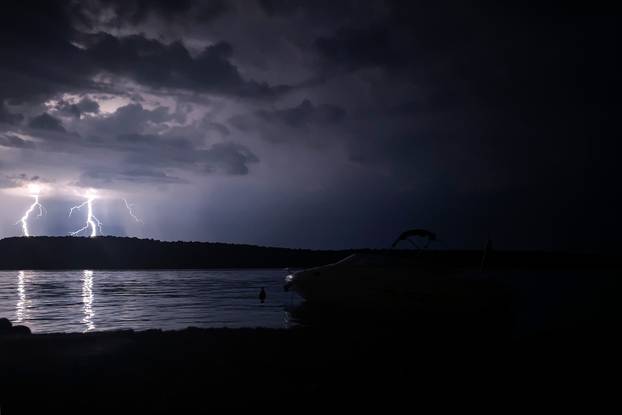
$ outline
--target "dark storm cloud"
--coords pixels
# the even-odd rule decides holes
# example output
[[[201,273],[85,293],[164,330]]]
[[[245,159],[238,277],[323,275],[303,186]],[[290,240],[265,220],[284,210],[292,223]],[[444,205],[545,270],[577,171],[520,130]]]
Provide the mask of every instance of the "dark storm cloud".
[[[2,101],[1,103],[0,101],[0,123],[13,124],[20,123],[23,119],[23,115],[14,113],[8,110]]]
[[[184,184],[188,183],[186,180],[170,175],[164,171],[156,169],[144,168],[129,169],[120,171],[115,169],[97,168],[88,169],[81,174],[79,179],[75,184],[82,187],[93,187],[100,188],[102,187],[113,188],[122,182],[137,184]]]
[[[291,17],[296,14],[305,16],[309,22],[313,21],[317,23],[324,22],[337,22],[349,19],[356,18],[358,13],[362,10],[367,11],[366,5],[362,2],[354,0],[345,0],[336,2],[329,0],[318,0],[314,1],[300,0],[258,0],[258,4],[263,12],[270,17]],[[368,5],[374,2],[364,2]]]
[[[244,145],[233,142],[218,142],[206,147],[199,147],[199,144],[187,138],[167,135],[130,133],[118,135],[114,137],[85,140],[73,135],[68,136],[68,141],[60,142],[54,137],[50,147],[51,151],[77,152],[87,157],[95,151],[102,150],[111,151],[122,156],[124,169],[120,170],[108,168],[90,168],[81,176],[80,183],[99,181],[110,184],[117,180],[139,182],[167,183],[184,182],[185,180],[162,172],[161,168],[176,169],[200,174],[243,175],[249,174],[249,165],[259,161],[258,157]]]
[[[486,3],[397,1],[145,1],[21,1],[7,5],[0,16],[0,162],[5,172],[38,171],[28,167],[41,166],[81,185],[143,189],[154,183],[158,187],[196,189],[189,202],[221,212],[212,222],[191,225],[197,239],[213,238],[207,225],[223,228],[220,237],[237,241],[305,245],[296,234],[296,222],[312,223],[316,245],[374,245],[409,226],[428,226],[478,243],[490,229],[497,229],[518,247],[532,246],[527,230],[537,226],[550,246],[568,246],[579,239],[569,231],[578,223],[589,223],[590,234],[584,239],[613,241],[599,228],[616,235],[619,203],[614,200],[620,149],[617,121],[619,106],[618,17],[580,14],[581,10],[515,3],[510,7]],[[217,223],[231,223],[231,206],[255,206],[252,216],[240,209],[238,224],[249,218],[266,224],[264,234],[248,220],[239,232]],[[216,193],[208,201],[201,191],[208,187]],[[331,231],[337,228],[347,236],[335,238]]]
[[[249,165],[259,161],[258,157],[245,146],[234,142],[217,142],[206,148],[198,148],[188,139],[177,137],[166,137],[151,135],[130,134],[117,137],[118,145],[123,148],[127,157],[125,162],[139,166],[160,166],[172,168],[196,169],[203,174],[246,175],[249,171]],[[139,171],[143,171],[144,167],[140,167]]]
[[[302,7],[303,3],[302,1],[294,0],[289,1],[285,0],[259,0],[259,3],[262,9],[269,15],[287,15],[292,13]]]
[[[290,88],[284,85],[275,86],[243,79],[236,66],[231,63],[230,59],[233,53],[232,45],[222,41],[207,47],[197,57],[192,57],[186,48],[178,41],[169,45],[137,35],[118,38],[108,34],[99,34],[89,38],[92,43],[85,53],[99,67],[114,74],[126,76],[143,84],[159,88],[177,88],[207,91],[250,97],[271,97],[285,92]]]
[[[124,134],[116,137],[116,145],[123,149],[125,154],[137,153],[136,156],[144,160],[145,164],[156,163],[159,159],[159,163],[190,162],[196,158],[196,149],[192,142],[182,137],[175,137],[144,134]],[[110,143],[111,146],[115,144]]]
[[[3,11],[0,15],[0,59],[3,63],[0,69],[0,100],[8,99],[15,103],[19,103],[25,100],[41,99],[62,90],[73,89],[92,85],[88,77],[92,70],[80,50],[69,43],[75,33],[69,18],[64,11],[62,2],[52,0],[44,2],[21,1],[3,5]]]
[[[415,2],[386,2],[388,13],[379,15],[372,22],[352,21],[343,24],[331,34],[318,37],[313,43],[326,79],[343,75],[344,70],[356,77],[363,78],[367,69],[379,69],[387,85],[399,82],[405,88],[412,87],[417,95],[398,97],[388,105],[370,107],[368,114],[390,129],[400,130],[396,137],[410,136],[409,140],[392,140],[372,129],[377,138],[370,137],[368,127],[358,132],[369,149],[367,157],[399,161],[395,156],[416,152],[422,137],[438,137],[435,152],[446,155],[449,169],[455,160],[446,150],[446,143],[453,141],[467,152],[489,153],[485,162],[500,169],[524,170],[524,161],[510,156],[524,151],[532,140],[563,148],[565,141],[576,142],[582,134],[589,134],[583,121],[587,118],[600,118],[584,97],[596,89],[584,88],[587,82],[599,83],[597,71],[609,74],[604,79],[611,79],[611,59],[605,54],[585,53],[592,48],[604,48],[602,40],[615,38],[608,24],[600,28],[581,29],[581,23],[589,24],[591,19],[546,14],[534,16],[520,8],[505,10],[499,7],[470,8],[456,3],[448,7],[435,5],[423,6]],[[549,159],[548,150],[531,155],[531,164],[542,170],[541,180],[545,180],[555,173],[544,168]],[[589,71],[582,62],[602,62]],[[444,125],[464,126],[465,122],[469,128],[447,130]],[[398,142],[403,151],[394,152],[391,142]],[[565,144],[565,154],[574,151],[574,146]],[[521,174],[509,175],[520,181]]]
[[[87,28],[95,23],[104,24],[112,28],[143,23],[151,17],[156,17],[168,20],[184,18],[188,20],[200,20],[204,22],[208,22],[228,12],[231,8],[230,3],[223,0],[207,0],[203,1],[183,0],[170,1],[166,0],[96,0],[80,4],[71,8],[71,15]],[[108,13],[101,13],[104,9]]]
[[[284,141],[290,139],[293,134],[289,130],[293,130],[299,132],[303,130],[331,127],[342,122],[346,116],[346,111],[342,108],[338,106],[327,104],[321,104],[315,105],[308,99],[304,99],[301,103],[292,107],[288,107],[281,109],[274,109],[268,110],[264,109],[258,110],[250,114],[237,114],[229,119],[229,123],[239,130],[245,132],[258,132],[266,139],[272,141]]]
[[[329,124],[341,122],[346,114],[345,110],[337,106],[324,104],[314,106],[310,100],[304,99],[302,103],[294,107],[281,110],[276,110],[272,111],[266,110],[260,110],[256,113],[259,118],[271,123],[282,123],[291,127],[303,127],[310,124]]]
[[[210,172],[217,172],[232,175],[245,175],[249,173],[249,164],[258,162],[259,160],[252,152],[242,145],[228,142],[214,144],[210,149],[200,152],[200,160],[203,164],[205,171]]]
[[[156,88],[180,88],[251,97],[274,97],[290,90],[286,85],[275,86],[243,78],[231,60],[234,48],[223,40],[207,47],[197,57],[192,57],[184,46],[178,42],[167,44],[139,35],[120,36],[116,37],[104,32],[89,34],[77,30],[75,20],[79,10],[88,6],[98,7],[96,3],[67,3],[58,1],[42,2],[32,2],[24,1],[7,8],[0,18],[0,55],[3,65],[0,69],[0,102],[8,99],[16,103],[33,100],[42,100],[58,92],[105,90],[111,86],[99,84],[93,80],[94,76],[104,71],[116,76],[123,76]],[[122,19],[141,20],[141,14],[135,15],[131,10],[152,11],[168,16],[171,6],[157,3],[145,5],[141,2],[129,3],[111,3],[121,14]],[[201,10],[222,10],[214,3]]]
[[[32,128],[42,130],[47,130],[57,132],[66,132],[65,128],[60,120],[46,113],[40,115],[33,118],[29,121],[29,126]]]
[[[393,39],[398,33],[393,33],[387,23],[369,27],[348,27],[340,28],[336,33],[329,37],[320,37],[316,39],[315,45],[321,57],[335,64],[340,65],[352,70],[367,66],[390,66],[403,64],[410,58],[401,47],[398,39]]]

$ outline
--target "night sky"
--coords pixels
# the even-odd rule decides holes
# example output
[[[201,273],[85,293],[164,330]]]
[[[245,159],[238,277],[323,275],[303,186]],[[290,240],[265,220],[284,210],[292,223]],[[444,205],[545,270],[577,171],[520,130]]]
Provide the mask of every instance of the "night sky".
[[[169,240],[198,240],[312,248],[387,247],[401,231],[412,227],[433,229],[449,248],[481,248],[489,236],[499,249],[614,250],[622,248],[619,193],[619,17],[594,14],[589,10],[521,2],[501,7],[479,2],[353,1],[182,1],[20,1],[3,2],[0,24],[0,237],[21,235],[18,220],[32,201],[27,186],[37,182],[47,214],[30,222],[33,235],[64,235],[84,225],[84,210],[67,217],[70,209],[90,187],[97,190],[94,212],[103,223],[103,233]],[[144,224],[132,220],[122,199],[131,203]]]

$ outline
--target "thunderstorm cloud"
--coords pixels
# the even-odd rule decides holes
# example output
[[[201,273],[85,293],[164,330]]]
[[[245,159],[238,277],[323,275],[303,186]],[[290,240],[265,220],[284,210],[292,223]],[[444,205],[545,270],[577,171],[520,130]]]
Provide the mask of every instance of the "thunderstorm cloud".
[[[474,5],[462,2],[253,0],[155,1],[38,1],[26,0],[4,4],[0,22],[0,184],[4,209],[0,225],[1,237],[20,234],[15,224],[28,201],[27,184],[40,182],[49,212],[30,226],[35,234],[66,234],[80,221],[68,224],[66,210],[90,187],[102,194],[96,205],[105,233],[165,239],[205,240],[316,248],[385,247],[405,228],[430,227],[452,248],[478,248],[490,236],[499,247],[595,250],[619,246],[619,204],[616,197],[619,148],[617,121],[619,64],[615,56],[619,27],[614,17],[582,16],[573,8]],[[131,221],[119,200],[129,199],[145,221],[142,225]]]

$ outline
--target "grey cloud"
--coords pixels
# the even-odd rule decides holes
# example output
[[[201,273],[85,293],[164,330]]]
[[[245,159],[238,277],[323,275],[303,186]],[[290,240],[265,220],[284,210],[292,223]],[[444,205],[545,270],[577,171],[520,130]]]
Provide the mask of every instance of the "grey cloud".
[[[166,183],[184,182],[183,180],[164,172],[163,168],[204,174],[243,175],[249,174],[249,164],[260,162],[258,157],[248,148],[240,144],[232,142],[218,142],[205,149],[200,149],[190,144],[190,142],[181,138],[176,138],[134,134],[118,137],[123,147],[125,156],[123,165],[127,167],[119,171],[101,167],[88,169],[80,179],[81,185],[97,182],[112,184],[116,181]]]
[[[12,134],[0,134],[0,146],[27,149],[35,149],[35,143],[23,139],[19,137]]]
[[[82,98],[77,105],[79,110],[84,113],[98,113],[100,108],[98,103],[88,98]]]
[[[121,142],[130,144],[128,148],[132,152],[127,154],[126,162],[136,165],[145,166],[161,165],[190,171],[195,170],[202,173],[232,175],[244,175],[249,173],[248,165],[259,161],[256,155],[246,147],[238,143],[232,142],[218,142],[205,149],[201,149],[192,144],[189,140],[177,137],[164,137],[144,135],[131,135],[118,138]]]
[[[229,136],[230,132],[229,128],[225,125],[221,123],[210,121],[203,119],[200,126],[203,130],[207,132],[211,131],[215,131],[219,133],[222,137]]]
[[[0,189],[6,189],[11,188],[18,187],[20,184],[12,178],[7,176],[0,176]]]
[[[13,188],[23,186],[24,184],[39,181],[43,181],[38,175],[30,176],[24,173],[16,175],[8,175],[0,176],[0,188]]]
[[[141,169],[138,168],[134,169],[129,169],[122,171],[122,175],[129,181],[149,181],[161,183],[187,183],[187,181],[183,179],[173,176],[167,174],[163,171],[154,169],[143,168]]]
[[[131,147],[136,148],[140,151],[149,150],[151,149],[162,153],[163,156],[167,158],[175,158],[177,152],[189,153],[193,151],[194,147],[191,141],[181,137],[162,136],[146,134],[125,134],[121,135],[118,135],[116,139],[119,144],[124,147]],[[186,159],[186,157],[182,157],[182,159]]]
[[[229,142],[215,143],[211,148],[200,152],[200,160],[206,172],[211,173],[222,173],[230,175],[245,175],[249,173],[248,164],[259,162],[259,159],[247,148],[239,144]]]
[[[228,119],[228,123],[237,129],[243,132],[249,132],[254,129],[258,125],[253,114],[237,114],[232,116]]]
[[[174,120],[179,121],[184,121],[184,115],[172,113],[165,107],[157,107],[152,110],[144,109],[141,104],[128,104],[117,109],[113,114],[100,117],[96,117],[90,120],[85,124],[87,128],[97,134],[110,134],[117,135],[143,132],[147,126],[151,124],[157,128],[162,123]]]
[[[140,184],[183,184],[188,182],[178,177],[170,175],[162,170],[147,168],[119,170],[103,168],[91,168],[83,172],[75,184],[82,187],[114,187],[118,182],[122,182]]]
[[[128,105],[118,108],[115,112],[113,116],[108,118],[108,120],[114,120],[120,124],[136,123],[140,125],[146,122],[162,123],[173,119],[174,115],[169,112],[168,108],[160,106],[152,110],[145,109],[139,104],[128,104]]]
[[[309,99],[305,99],[302,103],[294,107],[281,110],[259,110],[256,114],[262,119],[271,123],[281,123],[291,127],[298,128],[307,126],[311,124],[330,124],[337,123],[343,120],[346,114],[345,110],[336,106],[325,104],[314,106]]]
[[[95,114],[99,113],[100,109],[99,104],[95,101],[92,100],[87,97],[83,97],[79,102],[75,103],[71,103],[64,101],[62,101],[54,108],[58,111],[64,114],[79,118],[83,114]]]
[[[58,119],[52,116],[47,113],[44,113],[31,119],[29,123],[30,127],[35,129],[52,131],[57,132],[66,132],[66,130],[63,126],[62,122]]]
[[[232,45],[222,41],[206,47],[198,56],[192,57],[186,48],[179,42],[174,42],[168,45],[136,35],[117,38],[109,34],[99,33],[88,38],[90,45],[85,53],[100,68],[113,74],[130,77],[140,83],[157,88],[177,88],[256,98],[265,98],[274,97],[288,91],[290,87],[283,85],[271,86],[267,84],[244,79],[236,67],[230,60],[233,50]]]
[[[61,122],[48,114],[44,114],[32,120],[31,127],[43,132],[36,135],[41,141],[39,147],[52,152],[77,155],[104,154],[111,160],[111,165],[122,164],[118,169],[101,168],[103,156],[98,156],[94,167],[86,167],[85,174],[81,176],[79,183],[85,185],[89,182],[111,185],[115,182],[172,183],[182,180],[168,172],[162,174],[166,169],[198,175],[207,174],[244,175],[249,173],[249,165],[260,161],[248,147],[233,141],[217,142],[205,147],[204,132],[213,129],[223,135],[229,134],[228,129],[220,123],[203,120],[183,127],[168,127],[167,122],[174,120],[185,121],[185,111],[181,116],[165,107],[157,107],[151,110],[145,109],[139,104],[130,104],[119,108],[114,113],[107,115],[103,114],[75,120],[71,126],[82,133],[69,133],[59,128]],[[15,137],[4,137],[0,144],[25,147],[28,143]]]
[[[264,139],[273,142],[281,142],[287,140],[310,136],[313,138],[312,142],[318,142],[324,135],[326,129],[336,126],[346,119],[346,112],[342,107],[326,104],[314,105],[309,99],[305,99],[297,106],[268,110],[262,109],[246,114],[237,114],[229,118],[228,122],[239,131],[250,134],[258,133]]]
[[[145,22],[152,16],[167,21],[183,18],[187,20],[199,20],[203,22],[207,22],[217,18],[230,11],[231,7],[230,3],[223,0],[208,0],[204,1],[182,0],[171,1],[167,0],[114,0],[110,1],[94,0],[70,9],[71,14],[78,24],[86,28],[96,25],[113,29],[122,26],[135,26]],[[107,13],[101,13],[105,9]]]
[[[13,124],[20,123],[23,119],[23,115],[10,112],[6,107],[4,103],[0,101],[0,123]]]
[[[119,77],[128,77],[141,84],[158,89],[177,89],[206,92],[254,98],[273,98],[291,89],[285,85],[275,85],[243,78],[238,69],[232,62],[232,46],[225,42],[218,42],[208,47],[198,56],[192,57],[180,42],[167,44],[138,35],[115,37],[106,33],[85,33],[78,29],[87,29],[89,16],[81,11],[89,9],[97,11],[91,16],[97,16],[102,10],[97,2],[31,2],[26,0],[7,7],[0,17],[0,60],[4,63],[0,69],[0,101],[8,100],[13,103],[33,102],[39,103],[58,93],[104,92],[115,86],[92,80],[103,72]],[[126,2],[115,3],[123,21],[144,19],[142,15],[136,15],[132,10],[141,12],[153,10],[163,16],[173,15],[179,6],[171,4],[167,5],[138,1],[126,7]],[[203,19],[211,13],[215,15],[226,8],[226,3],[219,7],[216,2],[210,2],[200,7],[191,2],[189,12],[194,18]],[[6,119],[0,109],[0,123]],[[76,28],[79,21],[86,24]]]
[[[150,166],[158,166],[207,173],[216,173],[228,175],[243,175],[249,172],[248,165],[259,161],[256,155],[245,146],[231,141],[214,143],[209,148],[203,148],[201,143],[185,137],[166,134],[151,134],[130,133],[117,135],[110,139],[100,139],[91,143],[95,146],[100,146],[123,155],[125,166],[137,166],[133,171],[144,172]]]
[[[19,184],[11,178],[9,177],[4,176],[0,176],[0,189],[5,189],[17,187],[19,186]]]

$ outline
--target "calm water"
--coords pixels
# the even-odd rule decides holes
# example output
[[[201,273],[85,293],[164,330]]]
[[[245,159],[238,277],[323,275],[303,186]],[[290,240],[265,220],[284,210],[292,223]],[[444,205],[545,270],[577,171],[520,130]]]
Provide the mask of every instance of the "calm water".
[[[226,270],[79,271],[0,271],[0,317],[6,317],[15,324],[25,324],[37,333],[56,332],[78,332],[123,329],[143,330],[152,328],[179,329],[190,326],[203,327],[261,327],[286,328],[298,324],[287,311],[301,302],[294,294],[283,292],[284,269],[264,270]],[[505,272],[500,278],[511,288],[514,332],[525,333],[547,327],[570,326],[578,321],[594,319],[621,312],[617,297],[619,282],[617,274],[586,271],[574,272],[519,272]],[[261,305],[257,297],[261,286],[267,290],[267,302]]]
[[[190,326],[205,327],[288,327],[293,324],[285,308],[297,299],[282,290],[285,270],[165,270],[143,271],[0,271],[0,317],[6,317],[15,324],[25,324],[35,332],[81,332],[97,330],[130,329],[142,330],[151,328],[178,329]],[[266,287],[267,301],[260,305],[258,294],[261,287]]]

